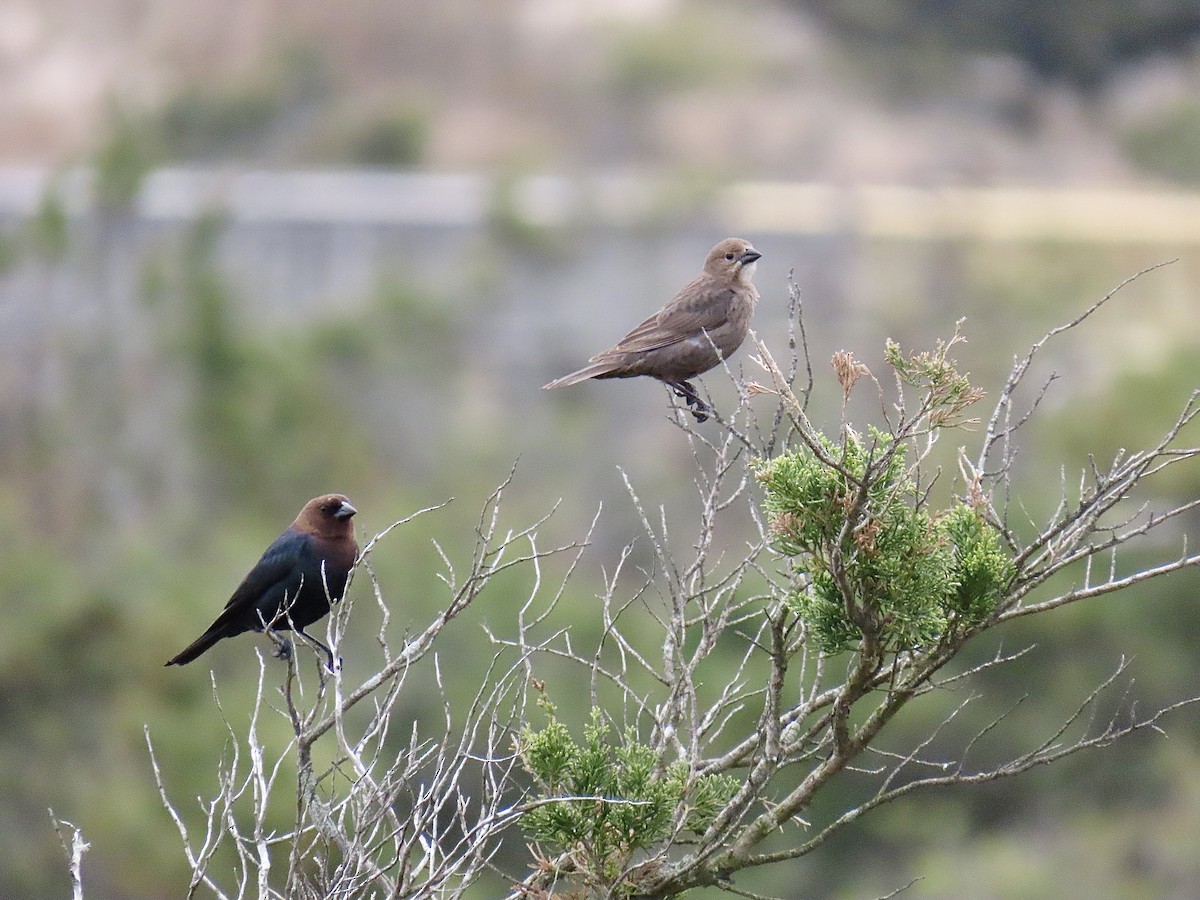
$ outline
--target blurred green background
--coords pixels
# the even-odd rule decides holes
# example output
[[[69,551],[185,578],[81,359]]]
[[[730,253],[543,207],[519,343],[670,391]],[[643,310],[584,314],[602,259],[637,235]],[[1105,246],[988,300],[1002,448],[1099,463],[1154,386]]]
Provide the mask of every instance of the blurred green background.
[[[602,503],[597,532],[559,612],[585,642],[599,628],[594,595],[625,544],[641,535],[618,466],[686,547],[695,510],[691,454],[652,382],[592,383],[549,395],[538,388],[618,337],[695,274],[708,247],[733,232],[760,248],[758,334],[784,356],[789,272],[801,290],[818,385],[813,421],[836,428],[840,395],[826,361],[848,348],[879,372],[884,338],[926,347],[967,317],[960,363],[994,398],[1017,352],[1146,265],[1179,260],[1133,283],[1081,331],[1048,348],[1037,372],[1062,375],[1022,442],[1020,501],[1035,519],[1057,494],[1061,474],[1157,439],[1197,384],[1200,167],[1200,4],[1017,2],[896,3],[510,0],[333,4],[11,0],[0,12],[0,498],[0,896],[63,896],[66,867],[46,807],[84,828],[87,897],[179,897],[188,875],[177,837],[155,793],[142,728],[149,725],[172,796],[191,814],[188,798],[211,794],[229,736],[211,699],[210,666],[230,720],[243,722],[257,670],[253,636],[221,644],[193,668],[164,671],[161,663],[204,628],[257,556],[310,496],[336,489],[354,499],[363,538],[425,505],[454,502],[390,535],[374,555],[398,640],[445,604],[432,538],[463,561],[483,499],[518,460],[502,518],[523,527],[562,503],[540,532],[544,545],[580,540]],[[919,878],[906,897],[1182,897],[1200,895],[1200,727],[1187,709],[1169,721],[1170,740],[1147,736],[988,788],[914,796],[861,822],[807,860],[738,878],[739,887],[779,896],[876,897]],[[997,632],[976,654],[1037,644],[1020,663],[977,679],[987,716],[1030,694],[997,756],[1035,744],[1124,656],[1130,657],[1140,709],[1198,694],[1195,572]],[[490,656],[482,624],[506,634],[531,576],[501,579],[438,642],[450,695],[471,696]],[[362,578],[345,659],[351,680],[374,670],[377,617]],[[437,722],[441,704],[426,670],[414,677],[403,713]],[[1180,467],[1154,486],[1161,504],[1197,496],[1200,472]],[[549,691],[561,703],[583,688],[583,674],[548,666]],[[934,702],[896,724],[896,743],[938,720]],[[1180,521],[1177,545],[1144,547],[1146,561],[1172,556],[1198,525]],[[723,377],[708,378],[717,405],[733,400]],[[828,803],[849,801],[862,786],[848,782]],[[518,841],[506,867],[521,874]],[[644,539],[633,560],[651,565]]]

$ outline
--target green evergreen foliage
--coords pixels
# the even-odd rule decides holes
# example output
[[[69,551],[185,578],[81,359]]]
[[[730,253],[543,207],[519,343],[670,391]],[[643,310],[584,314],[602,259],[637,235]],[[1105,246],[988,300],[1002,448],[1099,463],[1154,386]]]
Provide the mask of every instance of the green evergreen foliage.
[[[951,554],[951,581],[954,585],[945,607],[948,616],[970,625],[981,623],[997,608],[1016,572],[1015,565],[1001,542],[999,534],[976,509],[964,503],[956,503],[949,511],[936,522],[936,529]]]
[[[962,340],[958,329],[962,324],[961,320],[957,325],[955,335],[949,341],[939,340],[934,351],[921,351],[905,356],[898,343],[889,339],[885,345],[885,360],[903,383],[925,391],[928,399],[924,409],[929,418],[928,425],[933,428],[947,427],[962,423],[958,414],[983,397],[983,393],[972,387],[967,376],[959,372],[954,361],[948,358],[949,349]]]
[[[866,635],[884,653],[931,647],[959,627],[977,625],[996,609],[1015,571],[996,531],[975,508],[958,499],[942,512],[930,513],[926,494],[907,461],[915,436],[960,424],[962,411],[980,396],[946,355],[957,339],[939,344],[935,351],[904,356],[896,343],[889,341],[884,354],[900,381],[925,392],[920,414],[895,434],[872,428],[863,436],[847,428],[840,444],[817,432],[810,442],[757,465],[756,473],[766,492],[764,503],[777,551],[790,559],[796,586],[788,599],[792,608],[808,625],[811,642],[824,653],[835,654],[855,648]],[[847,358],[843,383],[848,388],[867,371]]]
[[[543,698],[541,704],[551,719],[543,729],[524,728],[520,744],[522,760],[536,782],[539,801],[520,820],[526,835],[556,856],[567,853],[573,873],[591,883],[613,886],[636,854],[662,841],[679,828],[701,833],[737,790],[738,780],[730,776],[694,776],[683,760],[662,768],[655,748],[639,742],[632,730],[627,730],[619,741],[613,741],[601,710],[594,707],[581,744],[573,739],[567,726],[556,718],[554,706]],[[616,896],[626,896],[634,890],[633,884],[615,885]]]

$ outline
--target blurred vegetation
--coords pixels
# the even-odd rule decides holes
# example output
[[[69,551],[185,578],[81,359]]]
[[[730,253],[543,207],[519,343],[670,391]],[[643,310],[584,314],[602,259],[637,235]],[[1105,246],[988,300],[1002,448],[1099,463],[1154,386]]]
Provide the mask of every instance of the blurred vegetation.
[[[744,80],[762,65],[745,43],[729,39],[729,9],[721,5],[700,4],[684,8],[664,21],[648,24],[644,22],[610,27],[608,31],[608,61],[610,86],[620,95],[631,97],[645,97],[674,90],[693,90],[711,84],[728,88]]]
[[[21,265],[36,262],[50,267],[60,263],[68,251],[68,215],[57,183],[51,183],[43,192],[36,212],[22,223],[20,227],[0,232],[0,276]]]
[[[291,139],[331,97],[331,86],[324,58],[315,48],[304,46],[285,49],[259,73],[226,82],[190,83],[149,117],[145,124],[165,160],[204,160],[253,157],[265,151],[272,154],[287,153],[279,147]]]
[[[327,364],[306,334],[296,338],[258,335],[236,314],[241,305],[215,265],[214,252],[222,230],[218,215],[200,219],[185,239],[179,277],[175,358],[192,393],[188,416],[192,440],[206,469],[199,477],[212,488],[207,499],[214,509],[248,499],[273,509],[295,497],[295,484],[346,483],[360,467],[353,461],[366,457],[365,446],[348,412],[322,374]],[[300,452],[263,455],[262,447],[296,447]]]
[[[488,228],[498,242],[508,247],[541,254],[552,255],[561,242],[562,228],[541,224],[530,219],[518,194],[519,188],[525,183],[523,177],[529,173],[514,169],[501,174],[493,180],[488,200],[486,215]]]
[[[1043,79],[1065,81],[1085,89],[1093,89],[1125,64],[1154,55],[1189,53],[1200,31],[1200,1],[1186,0],[1166,4],[1153,0],[1072,0],[1051,4],[1033,0],[905,0],[884,4],[847,0],[790,0],[795,5],[813,15],[850,41],[867,44],[896,56],[954,52],[1005,54],[1018,58]]]
[[[273,87],[254,85],[234,90],[216,90],[198,85],[189,85],[162,108],[157,125],[165,157],[177,159],[202,159],[216,155],[230,154],[253,147],[283,109],[283,99]]]
[[[131,206],[141,188],[143,180],[162,157],[156,143],[148,133],[145,124],[132,114],[113,104],[109,108],[109,117],[106,139],[93,157],[93,193],[100,207],[110,211],[125,211]]]
[[[1194,185],[1200,183],[1200,102],[1188,99],[1128,129],[1121,139],[1121,146],[1128,158],[1145,171],[1181,184]]]
[[[33,255],[45,262],[51,264],[61,262],[68,250],[68,217],[58,190],[52,186],[44,192],[38,211],[26,224],[25,235]]]
[[[350,139],[347,149],[348,161],[363,166],[413,167],[423,161],[429,137],[429,117],[425,112],[414,109],[384,115],[358,125],[356,132]]]
[[[94,157],[97,196],[103,204],[117,209],[129,205],[150,168],[167,163],[253,162],[269,164],[333,163],[405,167],[422,163],[429,140],[429,115],[419,106],[375,110],[346,99],[335,90],[326,56],[315,46],[297,45],[277,53],[253,72],[233,77],[188,81],[159,104],[138,107],[112,102],[109,106],[104,139]]]

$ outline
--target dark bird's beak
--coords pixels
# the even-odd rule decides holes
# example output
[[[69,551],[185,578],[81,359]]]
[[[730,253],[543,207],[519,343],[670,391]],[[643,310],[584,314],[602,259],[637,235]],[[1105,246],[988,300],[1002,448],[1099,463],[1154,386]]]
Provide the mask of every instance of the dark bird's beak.
[[[349,519],[355,515],[357,511],[350,503],[343,500],[339,508],[334,514],[334,518],[341,520]]]
[[[749,249],[740,256],[738,261],[743,265],[747,265],[756,261],[761,258],[762,254],[753,249]]]

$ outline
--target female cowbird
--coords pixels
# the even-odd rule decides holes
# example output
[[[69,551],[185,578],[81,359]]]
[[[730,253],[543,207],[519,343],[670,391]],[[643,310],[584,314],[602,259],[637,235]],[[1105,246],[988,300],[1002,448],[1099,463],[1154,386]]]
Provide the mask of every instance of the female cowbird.
[[[684,399],[698,422],[703,422],[711,410],[688,380],[708,371],[737,350],[745,338],[759,295],[750,281],[760,255],[746,239],[728,238],[717,244],[707,255],[701,275],[679,291],[663,308],[626,335],[616,345],[592,357],[586,367],[544,385],[545,390],[570,385],[587,379],[624,378],[646,375],[664,382]]]
[[[221,614],[199,638],[167,662],[166,666],[186,664],[194,660],[221,639],[249,631],[277,631],[295,629],[296,633],[322,648],[329,657],[330,671],[334,668],[333,654],[327,646],[303,630],[329,613],[331,597],[335,602],[342,597],[348,576],[358,554],[351,521],[357,510],[344,495],[330,493],[307,502],[293,523],[269,547],[232,595]]]

